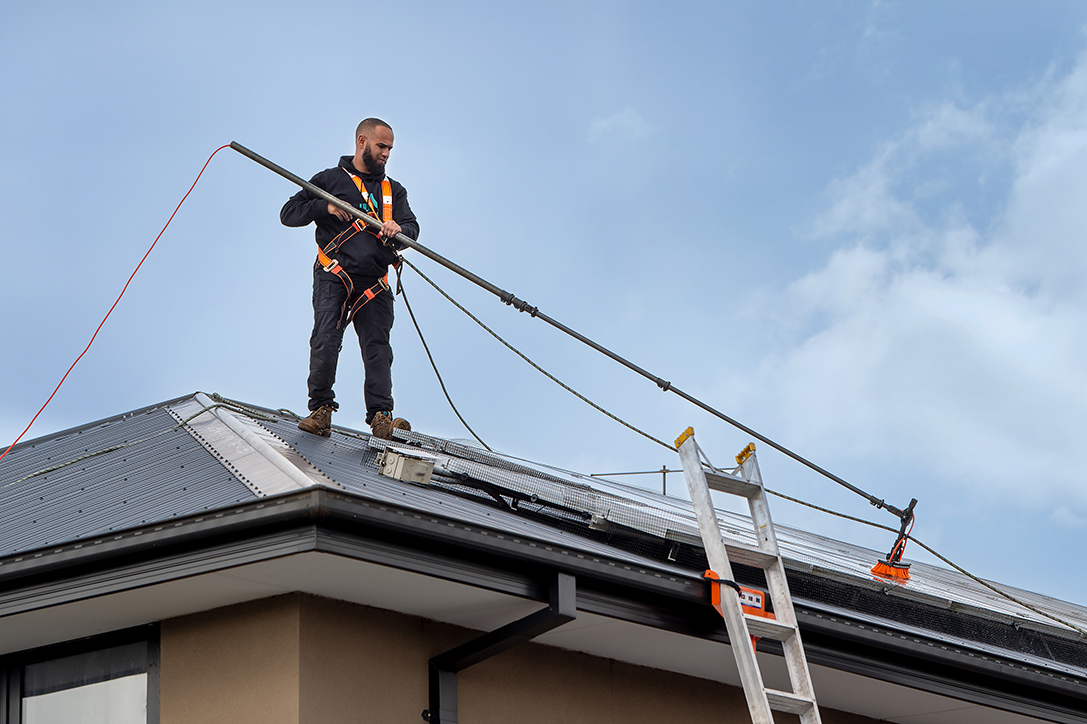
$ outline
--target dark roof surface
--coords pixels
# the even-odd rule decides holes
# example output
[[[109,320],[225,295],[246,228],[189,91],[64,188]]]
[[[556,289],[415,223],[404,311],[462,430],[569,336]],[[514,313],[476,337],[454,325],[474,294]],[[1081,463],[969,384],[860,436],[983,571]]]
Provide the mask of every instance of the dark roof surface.
[[[706,564],[693,514],[687,501],[490,452],[462,443],[400,431],[390,443],[338,427],[329,439],[300,432],[294,416],[198,393],[18,445],[0,464],[0,560],[38,549],[319,486],[408,510],[445,517],[570,550],[685,577],[700,574]],[[879,553],[796,529],[778,526],[778,536],[798,606],[970,648],[986,654],[1025,660],[1044,669],[1087,680],[1087,648],[1078,633],[1002,598],[957,572],[915,562],[910,583],[897,587],[873,579],[868,570]],[[430,486],[403,482],[380,475],[377,457],[386,447],[435,460],[435,473]],[[1087,609],[1025,591],[1013,592],[1033,605],[1087,628]],[[740,543],[753,542],[750,520],[721,510],[722,534]],[[736,579],[758,585],[760,572],[737,564]]]
[[[257,495],[238,479],[170,415],[165,404],[52,435],[16,446],[0,464],[0,489],[4,499],[0,509],[0,556],[39,548],[255,499]]]

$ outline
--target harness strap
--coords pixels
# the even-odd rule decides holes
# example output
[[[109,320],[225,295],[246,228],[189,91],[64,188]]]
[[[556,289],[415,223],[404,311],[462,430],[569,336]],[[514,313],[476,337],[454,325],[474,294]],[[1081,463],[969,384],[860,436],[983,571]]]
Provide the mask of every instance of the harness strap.
[[[381,220],[385,222],[393,220],[392,210],[393,204],[392,197],[391,182],[386,178],[381,180],[382,201]],[[365,188],[362,179],[346,169],[342,169],[350,176],[363,198],[364,203],[370,208],[362,209],[377,220],[378,216],[373,197]],[[375,233],[367,227],[365,230]]]
[[[337,275],[343,271],[337,260],[331,258],[326,254],[325,250],[318,247],[318,263],[327,271]]]
[[[348,303],[354,295],[354,286],[350,277],[336,259],[330,258],[326,252],[319,245],[318,250],[318,262],[324,270],[335,275],[344,285],[347,291],[347,295],[346,300],[341,308],[341,313],[337,328],[342,326],[349,322],[354,313],[353,311],[345,317],[346,309]],[[336,240],[328,246],[332,247]]]
[[[355,298],[353,281],[336,259],[328,255],[334,252],[344,243],[358,232],[365,231],[375,235],[380,239],[379,235],[363,224],[362,219],[356,219],[349,229],[354,229],[345,237],[346,229],[322,249],[318,244],[318,262],[324,270],[335,275],[344,284],[347,291],[347,297],[341,309],[340,321],[337,326],[342,327],[349,323],[357,311],[379,294],[382,290],[390,291],[387,273],[373,286],[365,290]],[[387,178],[381,181],[382,197],[381,217],[383,221],[393,221],[393,206],[391,184]],[[362,209],[375,220],[378,216],[372,195],[365,190],[362,179],[344,169],[352,179],[368,207]],[[400,266],[399,261],[394,266],[398,271]]]
[[[370,288],[364,290],[346,312],[346,319],[342,323],[345,325],[350,322],[354,315],[360,309],[376,297],[382,291],[389,291],[390,289],[386,275]],[[345,302],[345,308],[348,302]]]

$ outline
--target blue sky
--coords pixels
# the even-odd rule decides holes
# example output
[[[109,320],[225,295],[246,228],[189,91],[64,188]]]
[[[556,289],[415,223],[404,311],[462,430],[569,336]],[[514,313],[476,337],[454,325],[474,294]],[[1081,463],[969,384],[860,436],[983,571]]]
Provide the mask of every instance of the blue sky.
[[[306,178],[351,152],[353,129],[361,117],[381,116],[397,131],[389,174],[404,183],[422,226],[421,242],[856,485],[901,507],[918,497],[916,536],[982,577],[1087,605],[1087,582],[1069,574],[1065,562],[1087,535],[1087,385],[1087,210],[1087,6],[1080,3],[735,2],[709,3],[370,3],[194,2],[179,4],[49,2],[8,7],[0,24],[0,309],[0,439],[16,438],[74,360],[211,152],[234,139]],[[88,353],[26,439],[204,389],[271,408],[305,409],[312,232],[281,227],[277,213],[292,186],[228,149],[218,154]],[[588,473],[677,467],[677,456],[617,426],[524,365],[408,272],[407,291],[454,400],[474,429],[497,450]],[[435,280],[540,364],[603,406],[665,441],[692,424],[711,459],[729,460],[749,438],[425,260],[412,258]],[[394,332],[397,412],[431,435],[467,437],[443,398],[402,305]],[[769,488],[889,525],[896,519],[762,445],[759,458]],[[885,551],[891,535],[777,501],[775,520]],[[338,424],[363,427],[362,370],[351,340],[341,360]]]

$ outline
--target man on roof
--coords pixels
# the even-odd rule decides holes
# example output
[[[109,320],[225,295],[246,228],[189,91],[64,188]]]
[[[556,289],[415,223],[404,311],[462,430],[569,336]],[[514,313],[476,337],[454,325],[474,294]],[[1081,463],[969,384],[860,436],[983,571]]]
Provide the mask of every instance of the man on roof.
[[[391,127],[382,120],[367,117],[356,128],[354,156],[342,156],[338,166],[319,172],[310,182],[383,223],[379,233],[336,206],[302,189],[287,201],[280,212],[282,224],[298,228],[315,222],[318,259],[314,267],[313,295],[314,325],[310,340],[309,409],[311,414],[299,423],[299,428],[314,435],[331,436],[331,415],[338,407],[333,389],[344,330],[349,323],[355,327],[365,368],[364,397],[367,411],[366,420],[375,436],[390,440],[393,427],[410,430],[410,424],[402,418],[393,418],[390,332],[394,321],[393,294],[387,282],[388,268],[397,264],[397,250],[405,247],[391,239],[399,232],[415,240],[420,230],[403,186],[385,175],[385,167],[393,146],[394,136]]]

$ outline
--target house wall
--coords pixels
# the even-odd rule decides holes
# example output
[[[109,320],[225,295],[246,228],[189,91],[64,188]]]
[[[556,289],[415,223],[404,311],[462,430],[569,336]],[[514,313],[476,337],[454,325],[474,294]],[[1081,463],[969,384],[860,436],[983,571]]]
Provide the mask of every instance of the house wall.
[[[428,707],[428,659],[476,636],[476,632],[397,613],[300,594],[294,594],[166,621],[161,626],[161,724],[188,722],[252,722],[312,724],[422,723],[421,711]],[[699,721],[750,722],[742,690],[714,682],[531,643],[513,649],[458,674],[459,720],[465,724],[554,724],[660,724]],[[866,724],[875,720],[822,710],[822,720],[828,724]],[[777,722],[798,722],[795,717],[779,715]]]
[[[239,724],[299,724],[300,652],[300,618],[301,600],[296,596],[282,596],[164,621],[160,628],[160,724],[190,724],[194,722],[233,722]]]

